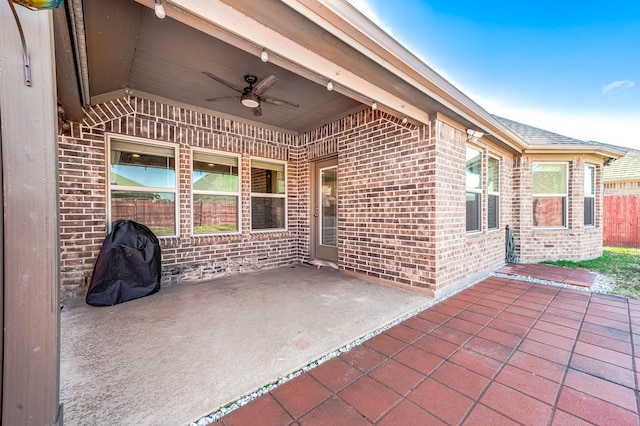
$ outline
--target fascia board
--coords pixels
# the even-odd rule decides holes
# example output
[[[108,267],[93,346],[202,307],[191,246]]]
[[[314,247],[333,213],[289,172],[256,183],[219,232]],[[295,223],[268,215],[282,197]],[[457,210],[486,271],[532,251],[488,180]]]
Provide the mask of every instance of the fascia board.
[[[556,144],[552,145],[548,144],[549,145],[531,145],[526,149],[524,150],[524,154],[532,155],[537,154],[592,154],[615,159],[622,158],[625,154],[623,151],[604,146],[582,145],[568,145]]]

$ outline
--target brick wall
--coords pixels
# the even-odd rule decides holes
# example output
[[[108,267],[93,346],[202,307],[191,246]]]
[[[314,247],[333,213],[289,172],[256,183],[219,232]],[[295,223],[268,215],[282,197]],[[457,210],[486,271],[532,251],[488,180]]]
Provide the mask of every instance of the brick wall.
[[[596,165],[596,180],[595,227],[584,227],[584,174],[585,158],[580,156],[550,156],[528,156],[517,158],[514,162],[515,179],[517,195],[514,199],[514,235],[516,239],[517,254],[522,262],[536,262],[544,260],[580,260],[591,259],[602,255],[602,165]],[[554,161],[567,162],[569,171],[567,211],[567,227],[554,229],[535,227],[532,219],[533,205],[532,186],[533,162]]]
[[[465,203],[466,167],[465,148],[467,144],[466,130],[446,120],[436,120],[435,125],[433,160],[435,167],[435,204],[438,209],[434,209],[435,223],[435,268],[433,272],[436,296],[445,294],[485,276],[495,267],[504,264],[505,254],[504,226],[512,222],[511,206],[513,202],[513,160],[511,155],[500,150],[488,141],[481,139],[472,146],[483,153],[482,194],[482,224],[480,232],[466,233],[466,207]],[[499,230],[489,230],[486,212],[488,208],[487,177],[487,158],[489,154],[500,160],[500,167]]]
[[[378,111],[366,110],[301,136],[301,145],[309,160],[321,158],[338,152],[338,248],[340,268],[348,272],[359,274],[393,283],[422,289],[431,294],[435,280],[433,276],[433,248],[432,235],[434,203],[433,196],[433,163],[431,155],[430,125],[419,127],[402,124],[400,120]]]
[[[179,199],[178,237],[160,237],[163,257],[163,283],[182,280],[195,280],[286,264],[300,260],[302,254],[299,240],[309,233],[299,228],[305,223],[298,218],[301,213],[298,191],[308,189],[299,185],[299,170],[296,164],[298,156],[298,136],[258,127],[252,125],[135,97],[119,99],[87,109],[84,123],[72,125],[67,133],[59,137],[61,272],[62,298],[83,293],[89,283],[94,265],[106,232],[107,197],[105,137],[108,133],[168,142],[179,147],[177,156]],[[241,154],[242,217],[240,234],[220,236],[191,236],[191,146]],[[250,160],[251,156],[287,161],[294,164],[287,169],[287,204],[289,219],[287,231],[250,233]]]

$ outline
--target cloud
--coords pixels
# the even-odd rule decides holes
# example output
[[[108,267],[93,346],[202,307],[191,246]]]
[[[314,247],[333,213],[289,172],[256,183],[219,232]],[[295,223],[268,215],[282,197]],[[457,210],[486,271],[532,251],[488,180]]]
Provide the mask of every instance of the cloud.
[[[627,80],[620,80],[618,81],[614,81],[602,87],[602,95],[606,94],[611,93],[615,91],[629,89],[635,86],[635,82]]]

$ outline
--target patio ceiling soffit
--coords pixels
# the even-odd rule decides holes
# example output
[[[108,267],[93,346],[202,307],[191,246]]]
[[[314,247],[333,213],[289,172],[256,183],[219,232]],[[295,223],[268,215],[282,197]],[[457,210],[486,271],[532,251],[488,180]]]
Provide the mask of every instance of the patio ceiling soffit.
[[[371,105],[375,100],[379,109],[397,116],[401,118],[405,116],[410,120],[422,123],[429,123],[429,114],[410,104],[405,100],[384,90],[358,75],[286,37],[219,0],[174,0],[163,2],[167,16],[255,55],[260,56],[264,48],[268,51],[270,62],[323,86],[330,80],[333,82],[333,90],[365,104]],[[150,8],[154,8],[154,0],[135,0]]]

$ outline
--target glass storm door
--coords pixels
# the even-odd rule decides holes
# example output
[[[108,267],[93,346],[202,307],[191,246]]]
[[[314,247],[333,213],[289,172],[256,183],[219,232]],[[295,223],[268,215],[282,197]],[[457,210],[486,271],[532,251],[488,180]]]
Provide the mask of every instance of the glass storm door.
[[[338,262],[337,243],[338,239],[337,226],[338,213],[337,208],[338,196],[337,189],[337,160],[333,159],[316,163],[315,168],[313,189],[314,193],[313,212],[314,241],[313,246],[316,258]]]

